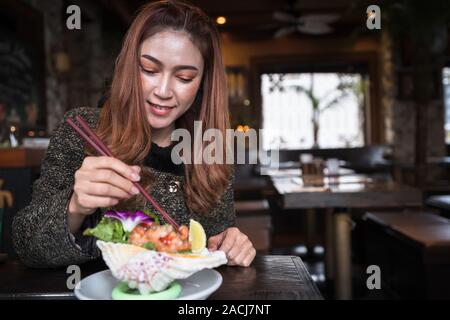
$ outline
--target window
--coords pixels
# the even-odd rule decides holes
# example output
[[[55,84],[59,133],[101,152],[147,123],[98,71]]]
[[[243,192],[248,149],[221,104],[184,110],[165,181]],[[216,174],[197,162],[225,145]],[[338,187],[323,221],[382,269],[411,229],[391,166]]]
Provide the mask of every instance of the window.
[[[445,116],[444,120],[445,132],[445,138],[446,144],[450,144],[450,67],[446,67],[444,68],[443,69],[443,92],[444,98]]]
[[[364,145],[364,107],[368,85],[367,77],[357,74],[325,73],[272,73],[261,75],[262,112],[264,133],[263,138],[263,146],[264,150],[273,149],[306,149],[316,147],[325,148],[358,147]]]

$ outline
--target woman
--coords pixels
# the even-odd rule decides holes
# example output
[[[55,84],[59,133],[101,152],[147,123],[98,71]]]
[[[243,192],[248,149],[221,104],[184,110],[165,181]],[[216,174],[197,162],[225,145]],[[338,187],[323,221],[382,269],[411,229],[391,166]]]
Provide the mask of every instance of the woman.
[[[129,29],[116,62],[113,80],[107,100],[101,109],[81,108],[69,111],[53,135],[42,165],[41,176],[34,185],[32,203],[15,216],[13,225],[15,249],[27,265],[35,267],[48,267],[80,263],[99,257],[94,238],[82,236],[83,230],[96,225],[105,211],[111,209],[154,209],[133,187],[132,181],[140,181],[164,209],[180,224],[187,224],[191,217],[203,224],[208,237],[208,249],[225,251],[230,265],[249,266],[255,255],[255,250],[248,238],[235,227],[232,167],[222,164],[175,164],[171,157],[172,144],[171,135],[176,128],[188,129],[192,136],[195,119],[201,121],[204,130],[215,128],[224,133],[228,125],[227,93],[218,33],[212,21],[199,9],[174,1],[163,1],[145,5]],[[80,114],[109,147],[116,158],[97,157],[64,121]]]

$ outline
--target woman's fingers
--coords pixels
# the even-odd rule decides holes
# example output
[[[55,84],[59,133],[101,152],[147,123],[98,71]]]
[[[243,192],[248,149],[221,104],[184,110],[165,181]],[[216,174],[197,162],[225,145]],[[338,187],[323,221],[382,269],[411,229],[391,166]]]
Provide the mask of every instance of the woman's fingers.
[[[233,228],[228,228],[225,232],[224,239],[220,245],[219,249],[227,254],[227,258],[229,252],[234,246],[237,239],[238,233],[239,235],[239,231],[237,228],[231,227]]]
[[[241,232],[238,228],[233,227],[228,229],[224,232],[224,238],[218,250],[224,251],[226,255],[228,260],[228,264],[230,265],[249,266],[253,260],[256,254],[256,252],[251,242],[246,235]]]
[[[246,235],[245,235],[241,233],[241,239],[237,241],[235,246],[228,254],[229,261],[231,265],[242,265],[242,263],[245,257],[249,254],[251,249],[253,248],[253,246],[251,242]]]
[[[72,196],[68,208],[70,214],[90,214],[94,212],[96,208],[103,207],[110,207],[118,204],[121,199],[127,199],[134,195],[138,194],[139,190],[134,186],[133,181],[140,181],[140,166],[129,166],[117,159],[110,157],[86,157],[83,162],[81,167],[75,172],[74,192]]]
[[[82,167],[83,167],[87,170],[106,169],[110,169],[115,171],[122,176],[133,181],[139,181],[140,177],[138,173],[139,172],[136,166],[129,166],[123,162],[115,158],[111,157],[107,157],[101,156],[103,157],[87,157],[84,159]]]
[[[250,241],[248,241],[241,252],[238,255],[238,256],[233,259],[233,262],[237,265],[248,267],[253,260],[256,254],[256,251]]]
[[[250,254],[247,255],[244,259],[242,263],[242,266],[249,267],[252,262],[256,256],[256,251],[254,247],[252,247],[251,251],[250,249]]]
[[[88,190],[85,190],[86,194],[93,196],[106,197],[110,197],[120,199],[127,199],[134,195],[130,193],[109,183],[91,183]]]
[[[110,207],[118,204],[119,200],[120,199],[109,197],[95,196],[87,194],[82,194],[78,196],[78,201],[86,208],[99,208]]]
[[[92,182],[97,182],[106,183],[121,189],[125,192],[131,195],[135,195],[139,193],[139,191],[134,185],[131,181],[123,177],[115,172],[111,170],[104,169],[100,169],[90,174],[89,180]],[[99,191],[102,192],[102,190]],[[104,190],[107,191],[109,190]]]
[[[239,233],[236,237],[235,245],[233,247],[228,253],[227,256],[229,259],[233,260],[241,253],[245,250],[246,250],[250,249],[248,247],[252,245],[247,236],[240,232]]]

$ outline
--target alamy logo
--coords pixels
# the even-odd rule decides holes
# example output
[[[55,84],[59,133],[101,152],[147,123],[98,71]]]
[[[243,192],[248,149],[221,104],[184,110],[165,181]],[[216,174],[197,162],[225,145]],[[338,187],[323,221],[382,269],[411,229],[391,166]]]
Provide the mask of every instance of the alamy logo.
[[[66,25],[69,30],[75,30],[73,29],[80,30],[81,28],[81,10],[79,6],[75,5],[71,5],[67,7],[66,13],[71,15],[67,18],[66,23]]]
[[[81,271],[79,266],[77,265],[69,265],[67,269],[66,273],[70,275],[67,279],[66,284],[66,285],[69,290],[80,289]]]
[[[380,29],[381,29],[381,10],[379,6],[377,5],[372,5],[368,6],[366,11],[367,15],[367,18],[366,25],[369,30]]]
[[[367,267],[366,272],[366,273],[371,275],[367,278],[366,285],[369,290],[380,289],[381,289],[381,271],[379,266],[375,265],[371,265]]]
[[[279,160],[279,150],[263,150],[261,144],[264,129],[250,129],[245,132],[242,132],[231,129],[225,129],[225,136],[222,131],[214,128],[203,130],[203,125],[201,121],[194,121],[194,125],[193,136],[189,130],[179,128],[172,131],[171,140],[174,142],[178,142],[171,151],[171,160],[176,164],[242,164],[255,164],[259,163],[265,166],[269,166],[273,168],[278,168]],[[250,153],[247,160],[246,154]]]

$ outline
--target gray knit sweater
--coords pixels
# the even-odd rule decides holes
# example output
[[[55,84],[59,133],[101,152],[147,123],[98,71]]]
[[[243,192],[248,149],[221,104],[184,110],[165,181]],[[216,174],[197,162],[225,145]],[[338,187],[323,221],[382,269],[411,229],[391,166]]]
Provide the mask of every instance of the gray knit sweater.
[[[40,177],[34,184],[31,204],[16,214],[13,223],[13,243],[16,251],[23,262],[30,267],[55,267],[82,263],[99,257],[100,253],[95,244],[95,238],[83,236],[82,232],[89,227],[94,227],[108,208],[98,209],[93,215],[87,216],[78,234],[73,235],[68,231],[67,214],[67,209],[73,190],[75,171],[79,169],[85,157],[84,150],[84,142],[72,128],[64,122],[68,119],[80,115],[87,121],[91,128],[95,128],[99,118],[100,109],[86,108],[77,108],[66,113],[62,122],[53,132],[48,149],[42,163]],[[152,172],[155,179],[150,193],[159,204],[180,224],[188,224],[190,218],[194,218],[203,225],[208,237],[221,232],[235,223],[233,184],[234,177],[232,175],[227,189],[216,207],[207,215],[191,215],[187,209],[182,190],[185,177],[149,168]],[[147,201],[144,207],[134,209],[155,209]],[[168,188],[176,182],[181,186],[174,192],[173,188]]]

